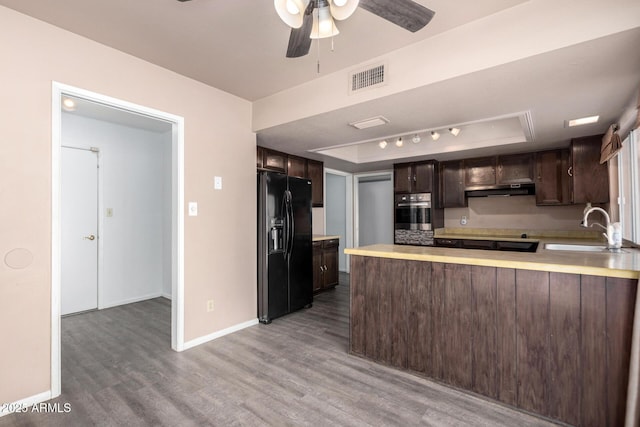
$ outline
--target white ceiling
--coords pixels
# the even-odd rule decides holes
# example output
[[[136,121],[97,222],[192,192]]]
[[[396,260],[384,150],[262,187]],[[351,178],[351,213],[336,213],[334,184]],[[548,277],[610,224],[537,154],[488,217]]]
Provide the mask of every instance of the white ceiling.
[[[464,144],[414,152],[411,156],[443,159],[494,152],[523,151],[566,145],[571,137],[604,132],[608,124],[618,119],[640,84],[640,12],[624,30],[604,33],[593,22],[571,26],[581,41],[561,48],[540,47],[540,52],[506,63],[489,64],[476,72],[462,73],[451,70],[450,76],[435,83],[383,96],[370,96],[368,100],[347,106],[339,105],[329,111],[289,120],[257,131],[259,144],[285,151],[325,160],[328,166],[351,171],[388,167],[394,157],[407,159],[407,153],[396,155],[389,149],[387,157],[357,164],[318,154],[319,150],[424,130],[436,129],[529,112],[534,134],[530,141],[523,137],[520,143],[506,144],[472,141]],[[251,101],[264,100],[304,85],[312,85],[335,72],[356,67],[426,40],[445,40],[442,36],[464,27],[472,36],[477,24],[498,15],[511,17],[503,29],[516,38],[520,31],[517,13],[530,3],[545,9],[550,15],[566,4],[551,0],[416,0],[437,13],[426,29],[413,34],[359,8],[349,20],[337,23],[341,32],[334,40],[334,52],[330,51],[331,41],[321,40],[319,54],[314,41],[310,55],[295,59],[284,58],[290,30],[282,23],[269,0],[193,0],[183,3],[176,0],[0,0],[0,4],[84,36]],[[615,9],[640,11],[633,0],[570,0],[570,5],[589,4],[592,10],[601,10],[603,21]],[[352,121],[383,114],[392,121],[387,125],[360,132],[346,125]],[[545,42],[563,34],[568,26],[541,19],[538,33]],[[598,124],[576,129],[564,129],[563,120],[598,113],[602,118]],[[495,40],[487,49],[500,49],[511,41],[507,38]],[[415,60],[425,62],[439,60],[426,54]],[[402,79],[403,70],[396,70],[394,78]],[[320,74],[315,71],[320,60]]]

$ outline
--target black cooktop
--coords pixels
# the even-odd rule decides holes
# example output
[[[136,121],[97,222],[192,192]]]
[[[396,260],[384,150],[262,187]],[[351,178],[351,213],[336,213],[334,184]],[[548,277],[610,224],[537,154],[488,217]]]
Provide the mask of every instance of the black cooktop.
[[[494,250],[503,251],[532,252],[536,252],[538,246],[538,242],[534,241],[492,240],[494,239],[481,240],[471,239],[434,238],[434,246],[439,247],[443,247],[469,249]]]

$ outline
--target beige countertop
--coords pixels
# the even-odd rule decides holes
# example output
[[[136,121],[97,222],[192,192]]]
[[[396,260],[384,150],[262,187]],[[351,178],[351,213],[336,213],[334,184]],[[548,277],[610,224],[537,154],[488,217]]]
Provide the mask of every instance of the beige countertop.
[[[336,235],[319,235],[315,234],[312,236],[312,240],[315,241],[319,241],[336,239],[340,239],[340,236]]]
[[[521,239],[529,241],[539,241],[538,250],[534,253],[452,248],[438,247],[379,244],[356,248],[345,248],[345,254],[398,259],[498,267],[602,276],[636,279],[640,278],[640,249],[623,248],[621,253],[607,252],[590,252],[558,251],[545,249],[545,244],[550,243],[604,245],[601,239],[544,236],[539,238]],[[464,238],[490,238],[487,236],[465,236],[455,233],[441,233],[435,237]],[[508,240],[507,236],[492,236],[497,240]]]

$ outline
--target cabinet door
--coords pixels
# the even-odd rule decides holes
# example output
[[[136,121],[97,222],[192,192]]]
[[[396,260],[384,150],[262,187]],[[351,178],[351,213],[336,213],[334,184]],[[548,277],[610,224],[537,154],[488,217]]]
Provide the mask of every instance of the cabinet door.
[[[323,252],[324,274],[324,280],[323,287],[326,288],[338,285],[338,275],[339,277],[338,268],[339,270],[338,261],[338,249],[339,243],[337,239],[323,241]]]
[[[258,146],[256,148],[256,167],[259,169],[263,168],[263,154],[264,150],[262,147]]]
[[[263,167],[266,169],[278,172],[285,173],[287,172],[287,157],[285,154],[264,148],[263,151]]]
[[[521,154],[504,156],[498,156],[497,165],[497,184],[524,184],[533,183],[534,169],[534,157],[532,153]]]
[[[322,289],[323,283],[323,255],[322,242],[318,242],[314,241],[313,244],[312,260],[313,276],[313,291],[316,292]]]
[[[456,161],[440,162],[441,184],[442,188],[440,193],[441,201],[441,208],[462,207],[466,206],[466,199],[464,193],[464,172],[463,161],[460,160]]]
[[[307,176],[306,165],[306,159],[298,157],[292,156],[288,156],[287,173],[290,176],[304,178]]]
[[[411,163],[405,163],[401,164],[394,164],[394,192],[399,193],[407,193],[411,192],[413,176]]]
[[[496,184],[496,157],[486,157],[482,158],[469,159],[464,161],[465,171],[465,183],[466,187],[488,186]]]
[[[415,163],[413,168],[414,186],[414,192],[421,193],[430,193],[434,191],[434,162],[422,162],[420,163]]]
[[[535,184],[537,205],[564,205],[570,203],[571,187],[571,181],[568,174],[569,164],[569,150],[564,149],[562,150],[553,150],[536,153],[536,177]]]
[[[601,135],[581,138],[573,139],[571,143],[572,170],[573,180],[573,203],[578,204],[589,203],[609,203],[609,195],[608,164],[599,164],[601,141]]]
[[[307,160],[307,176],[312,182],[312,207],[323,207],[323,164],[324,163],[312,160]]]

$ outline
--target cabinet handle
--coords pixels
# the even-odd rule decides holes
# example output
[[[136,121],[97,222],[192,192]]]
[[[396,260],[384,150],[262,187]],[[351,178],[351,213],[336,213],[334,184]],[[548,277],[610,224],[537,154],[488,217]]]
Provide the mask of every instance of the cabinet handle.
[[[417,180],[416,175],[413,176],[413,181],[416,182]]]
[[[571,166],[570,166],[567,171],[568,175],[571,177],[573,177],[573,172],[572,174],[573,170],[572,172],[573,167]]]

